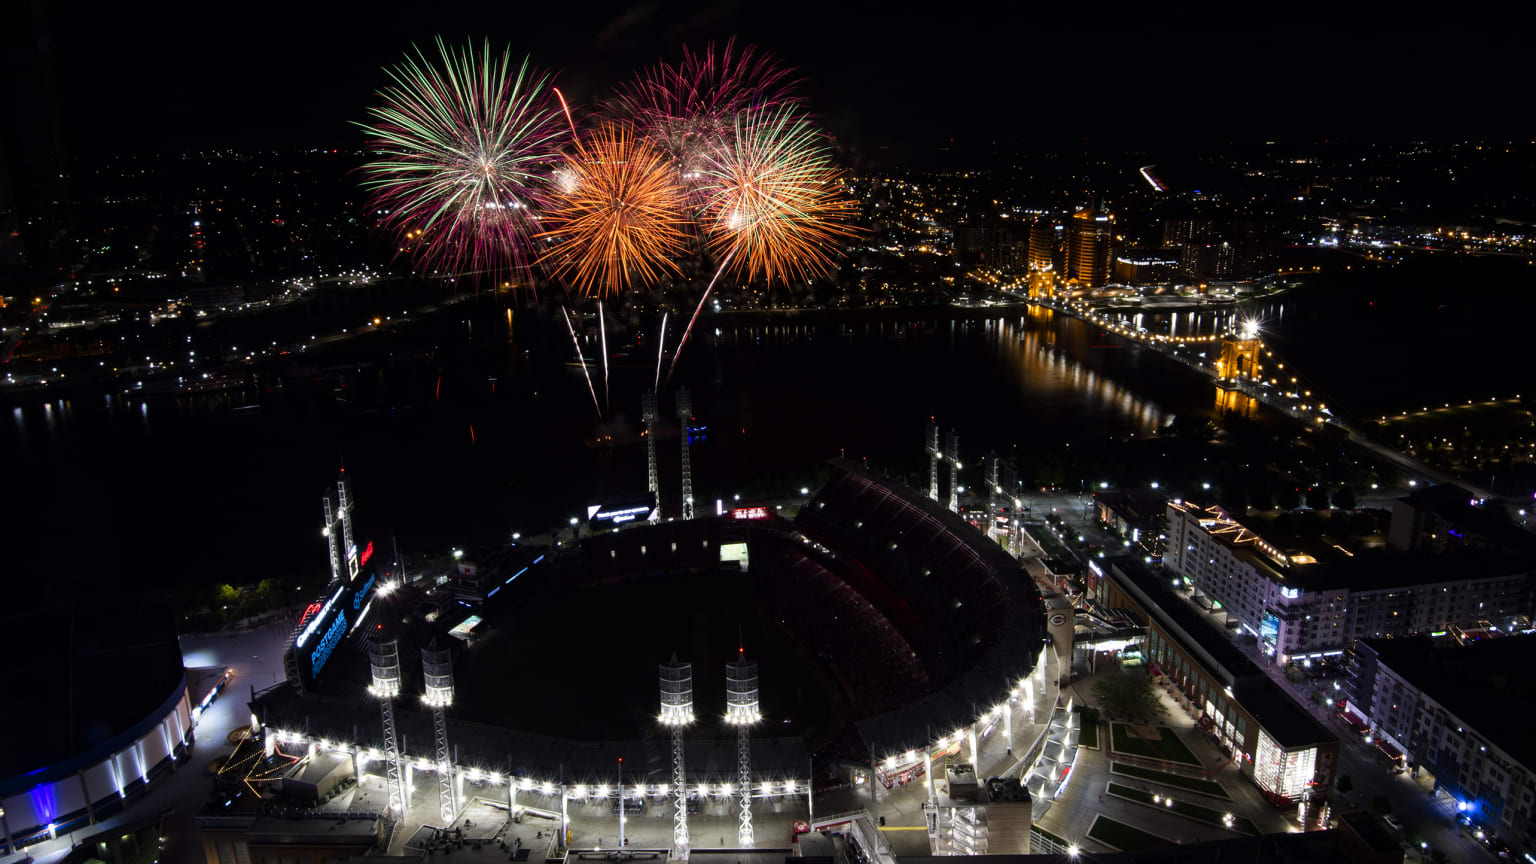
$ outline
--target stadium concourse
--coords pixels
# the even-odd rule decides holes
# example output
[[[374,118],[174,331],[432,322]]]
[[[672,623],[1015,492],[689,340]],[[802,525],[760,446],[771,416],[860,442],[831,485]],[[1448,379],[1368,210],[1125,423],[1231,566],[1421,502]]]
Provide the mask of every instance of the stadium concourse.
[[[558,549],[529,550],[472,612],[514,633],[521,600],[565,592],[588,599],[609,585],[699,573],[748,580],[756,607],[816,666],[811,678],[837,708],[812,737],[753,735],[749,748],[753,848],[785,847],[799,823],[816,824],[836,809],[870,807],[893,824],[923,825],[922,805],[945,761],[975,763],[981,777],[1015,776],[1046,804],[1069,775],[1076,744],[1071,714],[1058,704],[1058,657],[1048,644],[1041,594],[1017,560],[965,520],[910,489],[852,462],[836,460],[830,480],[793,519],[716,517],[625,526]],[[391,716],[397,731],[405,812],[387,842],[392,855],[430,843],[437,829],[501,825],[500,835],[543,850],[612,848],[619,843],[621,799],[626,845],[666,849],[673,839],[669,734],[652,720],[628,738],[593,740],[528,731],[538,718],[507,709],[492,715],[446,711],[441,729],[451,749],[437,752],[435,713],[421,703],[415,656],[428,643],[471,651],[447,633],[463,629],[453,603],[434,602],[434,586],[405,584],[374,600],[375,615],[312,682],[284,681],[256,695],[250,706],[258,727],[244,788],[257,788],[278,769],[292,782],[304,779],[303,763],[337,765],[309,771],[319,784],[334,773],[344,779],[319,792],[327,807],[382,815],[390,810],[388,743],[382,735],[376,687],[370,695],[366,643],[386,638],[399,644],[400,681]],[[741,787],[736,742],[701,729],[684,734],[688,820],[693,849],[741,848],[735,806]],[[546,686],[548,657],[519,645],[524,680],[457,680],[457,689],[496,687],[510,692]],[[261,803],[229,784],[226,813]],[[882,832],[868,854],[891,855]],[[926,840],[915,830],[901,840]]]

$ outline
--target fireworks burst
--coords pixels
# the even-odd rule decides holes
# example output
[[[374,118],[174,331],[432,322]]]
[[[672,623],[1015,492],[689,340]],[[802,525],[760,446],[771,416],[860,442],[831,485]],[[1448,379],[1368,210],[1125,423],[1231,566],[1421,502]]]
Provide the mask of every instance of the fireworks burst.
[[[678,64],[662,63],[643,73],[638,79],[619,90],[618,108],[633,119],[643,134],[665,153],[680,176],[692,181],[701,175],[707,152],[725,144],[733,130],[733,117],[747,108],[798,103],[795,91],[797,80],[771,56],[750,46],[738,50],[733,36],[719,51],[712,42],[699,54],[684,48],[682,61]]]
[[[767,106],[738,113],[730,145],[708,153],[701,188],[706,198],[703,214],[708,243],[720,263],[681,337],[668,373],[670,379],[695,324],[719,276],[728,269],[750,280],[761,277],[770,282],[820,275],[832,269],[840,239],[856,233],[844,221],[854,208],[839,188],[839,173],[828,157],[822,137],[793,106]]]
[[[612,122],[602,125],[594,134],[578,139],[570,155],[555,173],[544,219],[546,230],[539,235],[556,241],[539,262],[587,295],[606,296],[680,272],[671,259],[684,251],[684,193],[667,159],[625,126]]]
[[[764,278],[769,282],[811,277],[829,272],[839,251],[839,240],[855,233],[844,221],[852,213],[852,202],[841,193],[839,172],[829,158],[822,136],[792,106],[743,111],[736,118],[731,144],[708,154],[701,188],[706,196],[704,219],[710,247],[717,257],[730,259],[732,272],[749,279]]]
[[[379,92],[381,104],[369,109],[373,125],[361,124],[367,135],[366,145],[373,158],[362,166],[363,186],[372,192],[371,206],[381,214],[384,226],[399,237],[401,251],[411,251],[419,268],[455,275],[496,278],[526,268],[531,239],[538,225],[529,209],[535,191],[547,182],[548,166],[556,162],[566,133],[546,89],[549,77],[532,70],[526,58],[518,65],[507,51],[493,55],[488,42],[456,51],[438,37],[439,62],[432,62],[418,48],[399,65],[386,70],[393,83]]]

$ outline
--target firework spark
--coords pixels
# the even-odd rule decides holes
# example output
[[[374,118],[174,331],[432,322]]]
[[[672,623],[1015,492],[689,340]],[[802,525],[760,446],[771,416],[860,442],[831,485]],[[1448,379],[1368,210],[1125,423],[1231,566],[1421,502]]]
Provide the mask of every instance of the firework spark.
[[[378,93],[382,104],[369,109],[372,125],[362,124],[372,159],[362,166],[363,186],[372,192],[371,204],[386,228],[399,237],[401,251],[411,251],[419,268],[449,275],[496,278],[526,269],[531,240],[537,226],[529,207],[548,176],[548,166],[557,161],[565,136],[557,108],[548,101],[547,76],[532,70],[527,59],[516,64],[508,50],[495,55],[487,42],[458,51],[439,38],[435,41],[440,58],[430,61],[418,48],[399,65],[385,70],[393,82]]]
[[[735,115],[747,108],[798,103],[796,78],[770,55],[749,45],[738,50],[733,36],[719,51],[712,42],[700,53],[684,48],[682,61],[676,64],[662,62],[619,90],[617,102],[620,112],[632,118],[643,134],[666,154],[681,177],[689,181],[700,177],[706,154],[729,140]]]
[[[665,157],[622,124],[606,123],[593,134],[578,139],[570,155],[554,173],[541,235],[555,242],[539,261],[554,274],[587,295],[606,296],[680,272],[671,259],[685,250],[684,193]]]

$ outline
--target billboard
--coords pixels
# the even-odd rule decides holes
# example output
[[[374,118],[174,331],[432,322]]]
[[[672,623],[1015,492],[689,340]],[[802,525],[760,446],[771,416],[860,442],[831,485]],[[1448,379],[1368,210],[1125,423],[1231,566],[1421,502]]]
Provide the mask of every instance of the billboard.
[[[651,519],[656,510],[655,496],[649,491],[616,496],[601,503],[588,505],[588,523],[590,528],[594,529],[618,527],[631,522],[644,522]]]
[[[306,608],[299,633],[291,649],[294,653],[299,676],[305,686],[313,686],[330,663],[345,636],[367,617],[377,579],[372,569],[367,567],[358,579],[332,584],[324,598]]]

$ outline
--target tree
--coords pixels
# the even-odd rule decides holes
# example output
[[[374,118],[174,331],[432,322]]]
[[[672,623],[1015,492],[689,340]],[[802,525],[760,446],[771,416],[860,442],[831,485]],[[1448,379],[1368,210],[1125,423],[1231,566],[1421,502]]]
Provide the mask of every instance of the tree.
[[[1107,713],[1119,717],[1157,716],[1165,711],[1147,675],[1122,671],[1117,673],[1107,674],[1095,681],[1093,691],[1100,708]]]
[[[1353,783],[1352,778],[1349,774],[1344,774],[1339,776],[1337,783],[1337,789],[1342,794],[1348,794],[1353,788]]]
[[[1329,508],[1329,497],[1327,488],[1325,484],[1319,483],[1309,488],[1306,494],[1306,503],[1308,507],[1314,510],[1321,510]]]
[[[1345,485],[1339,488],[1332,496],[1332,503],[1337,508],[1345,510],[1354,510],[1357,504],[1355,492],[1351,486]]]
[[[1287,486],[1280,489],[1276,497],[1277,506],[1286,510],[1293,510],[1298,508],[1301,503],[1301,497],[1294,487]]]
[[[1284,676],[1291,684],[1299,684],[1303,678],[1303,673],[1300,667],[1293,664],[1289,664],[1284,667]]]

